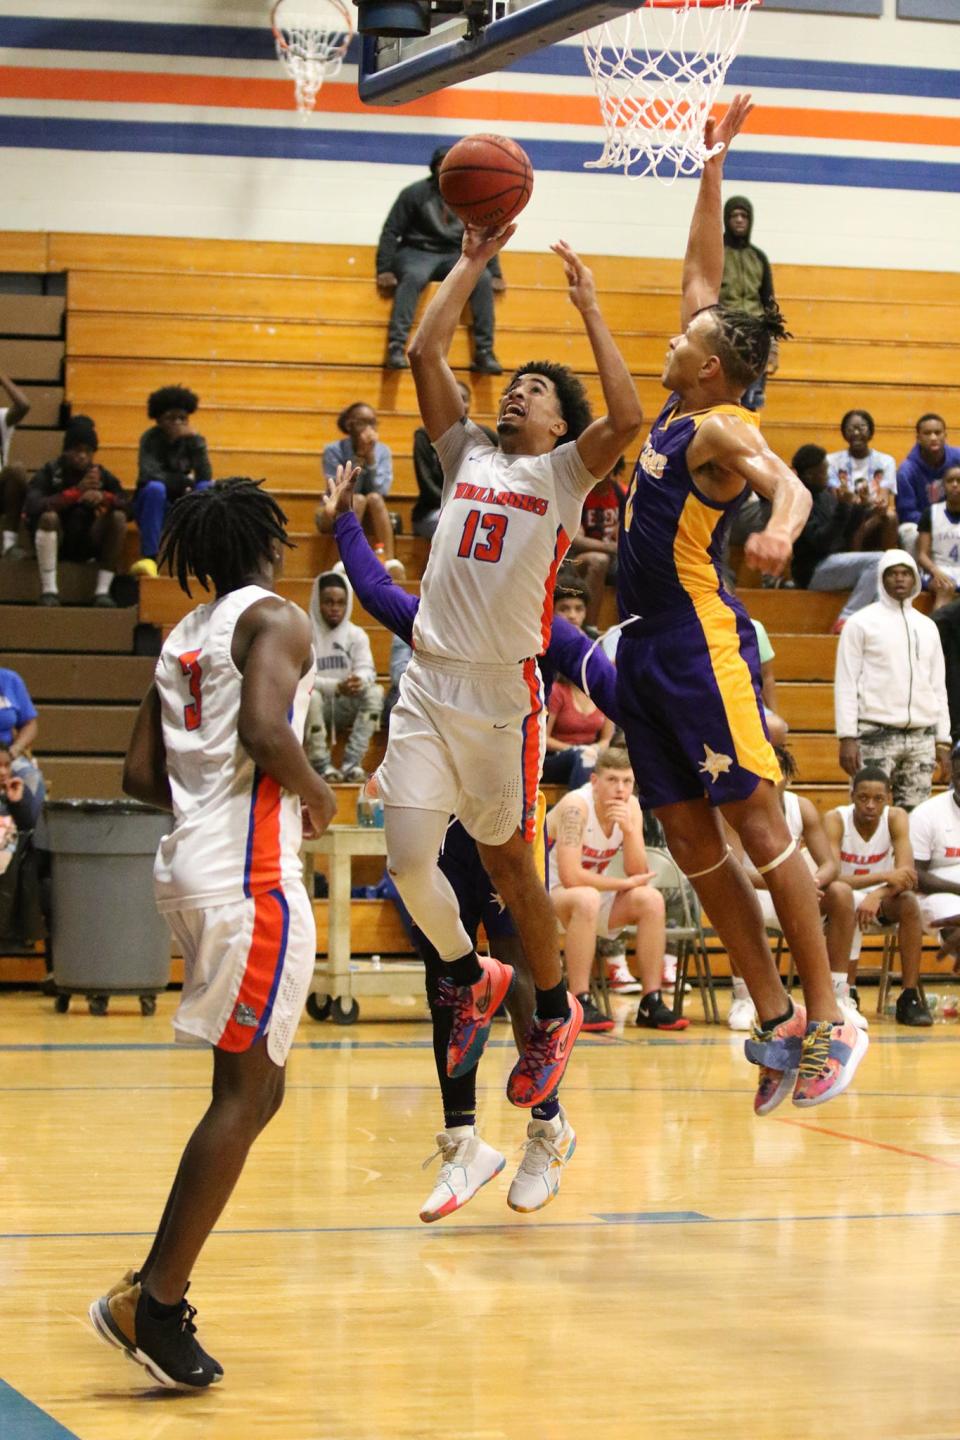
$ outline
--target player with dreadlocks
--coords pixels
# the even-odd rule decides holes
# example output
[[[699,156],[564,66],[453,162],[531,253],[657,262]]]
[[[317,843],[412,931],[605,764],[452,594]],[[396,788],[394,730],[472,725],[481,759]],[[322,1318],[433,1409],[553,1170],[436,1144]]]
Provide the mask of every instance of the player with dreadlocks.
[[[772,338],[787,338],[778,310],[757,318],[717,305],[723,270],[721,184],[726,151],[750,112],[749,97],[736,96],[720,122],[707,122],[706,144],[722,146],[703,169],[682,273],[681,332],[670,341],[662,383],[671,393],[640,454],[625,504],[618,551],[618,600],[623,628],[617,655],[619,709],[642,801],[662,822],[671,852],[687,875],[749,990],[760,1020],[746,1046],[747,1059],[761,1067],[754,1110],[765,1115],[791,1093],[797,1106],[817,1105],[846,1089],[867,1046],[866,1035],[844,1019],[836,1004],[813,878],[783,817],[777,787],[781,773],[764,724],[758,643],[746,609],[725,590],[719,569],[726,525],[751,488],[772,502],[768,525],[746,541],[746,560],[762,573],[781,574],[810,509],[810,495],[759,434],[756,417],[739,403],[743,393],[765,370]],[[744,868],[727,848],[718,809],[737,833],[757,870],[764,876],[803,986],[805,1005],[794,1005],[784,990],[766,939],[760,907]]]
[[[124,766],[123,789],[136,799],[173,811],[172,831],[160,844],[154,871],[156,897],[184,957],[184,984],[173,1024],[177,1041],[213,1046],[213,1098],[185,1149],[147,1260],[89,1308],[100,1338],[126,1351],[163,1386],[200,1390],[222,1379],[223,1369],[199,1345],[185,1293],[198,1255],[236,1184],[253,1141],[282,1104],[286,1060],[313,972],[316,944],[313,911],[300,875],[301,801],[312,833],[321,834],[336,811],[333,793],[307,762],[301,741],[314,673],[310,623],[303,612],[274,593],[287,540],[284,514],[257,481],[233,478],[187,495],[174,506],[161,544],[161,561],[189,596],[191,575],[215,590],[215,600],[200,605],[175,627],[160,653],[153,682],[140,708]]]

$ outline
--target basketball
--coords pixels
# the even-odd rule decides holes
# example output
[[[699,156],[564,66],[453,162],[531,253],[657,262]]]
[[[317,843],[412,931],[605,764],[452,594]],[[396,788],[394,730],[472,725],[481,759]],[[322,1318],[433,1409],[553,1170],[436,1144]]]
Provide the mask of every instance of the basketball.
[[[533,187],[533,170],[527,154],[517,143],[508,138],[489,134],[464,138],[456,143],[445,156],[440,169],[439,180],[442,197],[465,224],[483,228],[505,225],[515,218],[529,202]]]

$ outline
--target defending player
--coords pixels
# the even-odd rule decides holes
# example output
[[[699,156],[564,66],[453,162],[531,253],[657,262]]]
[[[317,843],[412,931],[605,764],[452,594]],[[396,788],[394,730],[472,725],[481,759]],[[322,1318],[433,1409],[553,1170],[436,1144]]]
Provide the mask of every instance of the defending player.
[[[466,229],[461,258],[430,303],[409,352],[423,422],[444,467],[443,501],[413,633],[414,651],[391,716],[388,750],[381,770],[389,869],[412,917],[434,945],[456,990],[447,1064],[451,1076],[472,1068],[483,1049],[493,1015],[509,989],[513,971],[496,959],[479,959],[460,920],[455,895],[436,862],[451,812],[475,839],[484,865],[514,917],[534,979],[537,1009],[524,1051],[508,1080],[507,1097],[545,1120],[557,1115],[555,1092],[580,1027],[582,1010],[563,985],[556,922],[530,850],[531,827],[544,747],[544,705],[536,659],[548,641],[554,576],[580,520],[583,499],[637,433],[642,415],[633,382],[599,309],[592,274],[563,242],[553,247],[565,265],[571,301],[581,313],[603,386],[608,414],[592,423],[584,389],[565,366],[534,362],[516,371],[500,399],[497,447],[469,420],[447,354],[458,319],[481,270],[515,232],[510,227],[494,236]]]
[[[617,656],[618,696],[628,747],[644,805],[655,809],[677,862],[693,882],[706,911],[749,988],[760,1018],[745,1052],[761,1069],[754,1109],[766,1115],[792,1091],[795,1105],[814,1106],[845,1090],[867,1046],[867,1037],[842,1019],[834,994],[812,877],[786,825],[777,794],[779,768],[762,719],[758,646],[746,609],[723,589],[718,563],[729,518],[751,488],[773,503],[767,529],[748,537],[748,562],[764,573],[780,574],[810,508],[809,493],[766,443],[739,397],[766,367],[771,341],[786,335],[778,312],[755,318],[717,305],[723,269],[721,182],[726,149],[750,113],[749,97],[737,96],[719,123],[708,122],[707,141],[725,146],[703,169],[682,274],[681,332],[670,341],[662,382],[671,393],[639,457],[626,502],[619,548],[618,600],[624,627]],[[790,1002],[774,966],[754,889],[724,841],[719,806],[767,883],[803,987],[805,1007]]]
[[[193,1265],[237,1182],[252,1143],[283,1102],[285,1064],[314,968],[316,937],[312,906],[304,888],[299,857],[302,800],[314,833],[322,833],[336,811],[332,790],[308,765],[301,743],[314,672],[310,624],[303,612],[273,592],[287,541],[283,512],[255,481],[232,478],[184,497],[172,508],[160,556],[188,595],[190,575],[214,587],[217,600],[194,609],[164,643],[153,682],[139,710],[122,779],[127,794],[174,812],[173,830],[161,843],[154,870],[158,908],[166,915],[184,958],[184,986],[173,1024],[178,1041],[213,1046],[213,1100],[186,1146],[153,1245],[143,1265],[89,1307],[92,1322],[102,1339],[128,1352],[163,1386],[200,1390],[222,1379],[222,1368],[199,1346],[186,1293]]]

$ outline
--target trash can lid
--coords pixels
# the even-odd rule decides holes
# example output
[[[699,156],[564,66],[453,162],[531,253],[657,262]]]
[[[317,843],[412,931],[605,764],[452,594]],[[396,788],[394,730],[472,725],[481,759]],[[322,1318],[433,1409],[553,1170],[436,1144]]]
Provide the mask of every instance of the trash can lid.
[[[148,804],[131,799],[103,799],[90,798],[78,799],[47,800],[45,807],[47,812],[86,814],[167,816],[168,812]]]

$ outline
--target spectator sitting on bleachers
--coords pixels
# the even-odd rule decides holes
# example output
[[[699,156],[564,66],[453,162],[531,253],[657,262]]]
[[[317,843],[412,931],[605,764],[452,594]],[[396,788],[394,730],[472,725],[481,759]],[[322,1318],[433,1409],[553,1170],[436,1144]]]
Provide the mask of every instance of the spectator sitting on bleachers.
[[[24,502],[24,516],[36,548],[40,579],[39,605],[52,606],[60,605],[57,570],[58,557],[70,561],[98,561],[94,606],[115,607],[110,588],[119,563],[125,536],[129,499],[117,478],[94,461],[99,442],[94,423],[88,416],[77,415],[69,423],[65,431],[62,455],[38,469],[28,487]]]
[[[837,653],[834,693],[840,767],[853,778],[866,765],[879,767],[890,777],[895,804],[910,810],[929,797],[938,760],[945,771],[950,753],[950,726],[943,653],[936,624],[913,608],[913,600],[921,589],[916,561],[904,551],[894,549],[880,557],[878,599],[853,617],[843,629]]]
[[[42,918],[40,906],[40,883],[35,854],[31,845],[32,834],[42,811],[43,790],[32,788],[27,777],[16,771],[7,746],[0,743],[0,941],[19,945],[39,938],[42,933]]]
[[[856,905],[856,929],[844,974],[838,974],[831,956],[835,987],[846,981],[847,994],[855,984],[863,936],[878,926],[897,925],[903,987],[896,1006],[897,1023],[924,1028],[933,1022],[921,992],[920,979],[923,927],[916,890],[917,878],[910,841],[909,818],[905,810],[891,804],[890,780],[882,768],[866,766],[853,777],[850,804],[830,810],[823,822],[842,880],[853,892]]]
[[[169,506],[190,490],[203,488],[211,483],[212,471],[205,438],[193,430],[191,420],[200,405],[197,395],[185,387],[175,385],[159,388],[148,397],[147,414],[154,424],[142,434],[139,444],[137,486],[133,502],[133,513],[140,530],[140,560],[131,567],[131,574],[153,576],[157,574],[156,557]]]
[[[38,810],[45,797],[45,787],[41,773],[32,756],[32,749],[38,733],[38,714],[24,680],[16,671],[0,667],[0,745],[7,751],[15,776],[23,780],[31,794],[37,796]]]
[[[439,192],[439,169],[449,146],[437,147],[431,155],[429,176],[404,188],[397,197],[382,228],[376,255],[376,285],[381,296],[394,296],[389,326],[386,367],[390,369],[408,369],[405,348],[420,294],[428,283],[445,279],[460,258],[464,225],[446,204]],[[484,269],[470,297],[473,325],[474,357],[471,370],[497,376],[503,371],[494,353],[494,293],[505,290],[499,257],[495,255]]]
[[[828,455],[829,486],[854,503],[859,502],[868,513],[861,526],[862,542],[857,548],[866,550],[887,549],[896,545],[898,536],[896,510],[897,480],[894,456],[872,449],[871,442],[876,426],[871,415],[864,410],[850,410],[843,417],[840,428],[848,447]]]
[[[914,554],[918,524],[925,510],[943,498],[943,477],[948,467],[960,464],[960,448],[948,445],[946,423],[940,415],[931,412],[921,416],[916,423],[916,443],[898,467],[897,476],[897,512],[900,525],[900,544]]]
[[[412,528],[415,535],[431,540],[439,520],[443,487],[443,469],[425,427],[419,427],[413,434],[413,460],[418,489],[418,497],[412,510]],[[464,414],[468,417],[472,398],[470,388],[462,381],[456,381],[464,404]],[[496,432],[488,427],[474,421],[495,446],[499,443]]]
[[[9,457],[14,428],[29,414],[30,404],[26,396],[4,372],[0,371],[0,387],[11,402],[8,406],[0,407],[0,509],[2,513],[2,554],[7,555],[17,544],[28,477],[26,469],[23,465],[10,463]]]
[[[816,591],[851,591],[834,627],[836,634],[853,613],[875,600],[878,553],[860,550],[858,539],[864,520],[863,507],[840,492],[829,488],[827,451],[811,443],[800,448],[793,457],[792,466],[814,499],[810,515],[793,548],[792,574],[796,587]]]
[[[924,572],[924,588],[930,589],[934,596],[934,610],[942,609],[954,599],[960,586],[960,464],[947,466],[942,479],[944,499],[929,506],[920,518],[918,529],[916,557],[920,570]]]
[[[344,574],[333,570],[319,576],[312,587],[309,610],[313,627],[316,677],[308,714],[305,748],[312,767],[330,783],[345,781],[361,783],[367,778],[362,763],[374,733],[379,728],[385,695],[378,682],[367,632],[350,621],[354,593]],[[334,766],[330,748],[339,733],[347,733],[341,768]]]
[[[357,401],[346,407],[338,416],[337,425],[345,438],[326,444],[323,452],[322,467],[326,484],[335,481],[339,465],[354,465],[360,470],[354,489],[353,509],[365,528],[371,532],[373,550],[395,580],[404,580],[404,566],[395,557],[394,530],[385,499],[391,488],[393,479],[392,455],[388,446],[378,438],[376,410],[365,402]],[[315,520],[319,533],[331,533],[332,524],[322,500],[316,512]]]
[[[583,579],[587,589],[586,624],[593,626],[598,625],[604,587],[616,585],[618,540],[621,513],[626,493],[618,478],[625,472],[626,458],[621,456],[611,471],[593,487],[585,499],[580,526],[570,545],[569,559]]]
[[[954,956],[954,972],[960,971],[960,744],[952,749],[949,789],[917,806],[910,816],[910,840],[916,868],[922,920],[925,931],[940,938],[941,954]]]
[[[614,1023],[591,1002],[590,985],[598,937],[613,937],[628,927],[636,926],[635,959],[630,968],[641,982],[643,991],[636,1018],[637,1025],[662,1030],[684,1030],[688,1024],[665,1005],[660,991],[665,945],[665,908],[662,893],[649,884],[641,808],[633,794],[634,778],[626,750],[609,748],[600,758],[589,782],[563,797],[546,818],[549,895],[562,932],[568,987],[583,1004],[585,1032],[611,1030]],[[624,876],[606,874],[612,862],[622,854]]]

